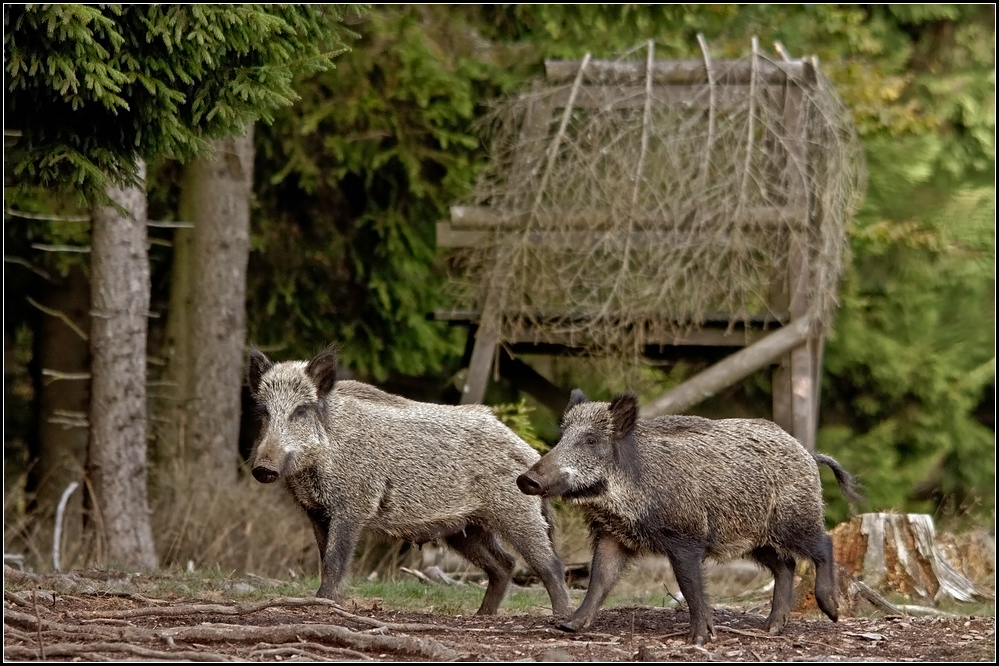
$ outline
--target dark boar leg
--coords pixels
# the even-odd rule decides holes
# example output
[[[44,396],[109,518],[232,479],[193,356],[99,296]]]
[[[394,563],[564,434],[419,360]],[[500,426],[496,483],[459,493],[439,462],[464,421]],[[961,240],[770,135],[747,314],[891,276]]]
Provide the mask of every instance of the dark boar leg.
[[[706,552],[703,546],[688,543],[669,547],[666,551],[672,566],[679,587],[688,605],[690,616],[690,641],[697,645],[702,645],[714,635],[712,612],[705,595],[702,576],[702,565]]]
[[[486,592],[477,614],[482,615],[496,614],[512,579],[515,565],[515,559],[500,546],[494,535],[475,525],[468,525],[461,531],[446,538],[447,543],[474,565],[484,570],[488,579]]]
[[[817,605],[833,622],[838,621],[837,588],[835,578],[833,548],[832,539],[823,531],[819,531],[814,536],[798,547],[814,562],[816,571],[815,594]]]
[[[360,535],[360,531],[356,522],[352,524],[344,520],[331,520],[328,524],[327,537],[325,547],[321,553],[322,560],[321,575],[321,585],[315,596],[334,600],[339,597],[339,585],[346,574]],[[314,522],[314,529],[317,533],[318,542],[320,528],[315,527]]]
[[[795,566],[795,561],[792,557],[781,557],[776,550],[769,546],[763,546],[754,550],[752,554],[754,559],[772,572],[774,579],[774,588],[771,612],[765,623],[765,627],[770,634],[780,634],[788,622],[793,603],[793,581]]]
[[[635,552],[627,548],[617,539],[608,535],[598,535],[595,543],[588,588],[582,604],[568,620],[558,623],[557,627],[565,631],[577,631],[589,626],[629,560],[634,556]]]
[[[321,558],[324,558],[327,544],[330,519],[324,511],[316,509],[307,509],[306,513],[311,522]]]

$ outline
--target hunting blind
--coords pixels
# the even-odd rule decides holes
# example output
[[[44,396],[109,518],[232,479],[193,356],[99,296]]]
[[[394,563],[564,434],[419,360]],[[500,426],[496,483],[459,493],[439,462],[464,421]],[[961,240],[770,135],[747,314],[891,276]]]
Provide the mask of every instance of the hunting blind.
[[[824,333],[833,320],[848,223],[863,197],[865,178],[863,153],[847,111],[814,59],[765,58],[754,41],[751,56],[740,60],[712,61],[702,40],[702,60],[657,62],[651,42],[629,60],[546,61],[545,76],[524,93],[498,104],[488,118],[491,157],[467,202],[452,207],[450,220],[438,223],[437,245],[447,249],[456,309],[434,313],[434,318],[469,327],[469,365],[461,402],[481,402],[493,366],[560,413],[568,394],[514,358],[518,354],[588,354],[635,360],[710,348],[733,353],[642,409],[643,417],[679,412],[761,368],[773,365],[773,419],[813,450]]]

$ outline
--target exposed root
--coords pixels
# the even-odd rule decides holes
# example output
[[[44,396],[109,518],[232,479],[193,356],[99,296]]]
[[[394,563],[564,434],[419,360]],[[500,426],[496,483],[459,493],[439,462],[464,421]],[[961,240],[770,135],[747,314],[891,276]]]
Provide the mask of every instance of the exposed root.
[[[413,655],[439,661],[457,658],[457,653],[436,641],[405,636],[375,635],[354,631],[337,625],[287,624],[272,626],[258,626],[215,624],[205,624],[189,627],[173,627],[153,629],[102,625],[78,626],[38,618],[9,609],[4,616],[5,623],[42,632],[56,631],[71,636],[76,640],[85,640],[103,644],[116,644],[165,641],[169,647],[183,643],[258,643],[264,641],[271,643],[297,643],[309,639],[359,651]],[[93,644],[86,648],[94,651]]]

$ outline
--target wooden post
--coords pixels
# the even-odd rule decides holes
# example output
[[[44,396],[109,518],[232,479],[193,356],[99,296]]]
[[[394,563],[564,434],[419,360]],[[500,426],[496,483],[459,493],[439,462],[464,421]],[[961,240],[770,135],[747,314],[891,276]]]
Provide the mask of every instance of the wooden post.
[[[787,203],[794,209],[805,210],[804,237],[797,235],[792,237],[789,260],[789,312],[792,323],[806,317],[810,313],[809,245],[811,226],[807,172],[807,139],[804,118],[803,90],[797,82],[789,81],[786,87],[784,117],[788,149],[786,166],[787,186],[791,195]],[[810,451],[815,451],[815,436],[817,404],[815,397],[815,385],[817,374],[815,350],[818,346],[813,333],[805,343],[792,350],[790,356],[790,417],[791,433]]]
[[[781,356],[774,365],[772,372],[772,420],[789,433],[793,433],[790,369],[790,353]],[[783,315],[789,315],[788,273],[785,271],[775,277],[772,283],[770,292],[771,308],[776,312]]]
[[[469,366],[469,372],[462,390],[460,404],[469,404],[482,402],[499,336],[499,327],[489,327],[484,331],[480,327],[475,334],[475,343]]]
[[[790,380],[791,384],[792,434],[810,451],[815,451],[814,386],[813,339],[810,335],[805,342],[791,351]],[[792,322],[800,321],[808,315],[807,249],[800,246],[792,248],[791,269],[792,286],[791,301],[791,314]]]
[[[460,404],[482,403],[497,347],[500,340],[500,331],[502,323],[503,279],[494,279],[490,283],[475,335],[475,342],[469,366],[468,376],[462,390]],[[541,154],[533,142],[522,140],[526,138],[541,139],[545,137],[553,106],[554,97],[549,95],[541,99],[533,96],[525,115],[524,125],[521,131],[521,146],[526,146],[515,159],[514,177],[528,178],[537,167]],[[493,241],[496,245],[494,255],[494,273],[498,278],[504,275],[508,258],[504,257],[500,247],[503,232],[497,231]],[[534,89],[535,93],[541,89],[537,83]]]

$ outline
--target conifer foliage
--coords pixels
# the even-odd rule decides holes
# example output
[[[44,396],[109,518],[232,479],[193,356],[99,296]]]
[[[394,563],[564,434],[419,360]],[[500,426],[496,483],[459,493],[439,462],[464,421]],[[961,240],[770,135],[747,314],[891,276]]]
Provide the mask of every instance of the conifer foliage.
[[[206,149],[208,139],[237,134],[250,122],[259,119],[270,122],[274,110],[298,98],[292,86],[294,75],[332,68],[331,58],[343,49],[350,34],[340,20],[355,8],[343,5],[4,5],[5,97],[5,129],[21,135],[7,156],[9,169],[19,184],[72,189],[88,202],[101,197],[108,179],[136,184],[134,156],[170,155],[183,159]]]

